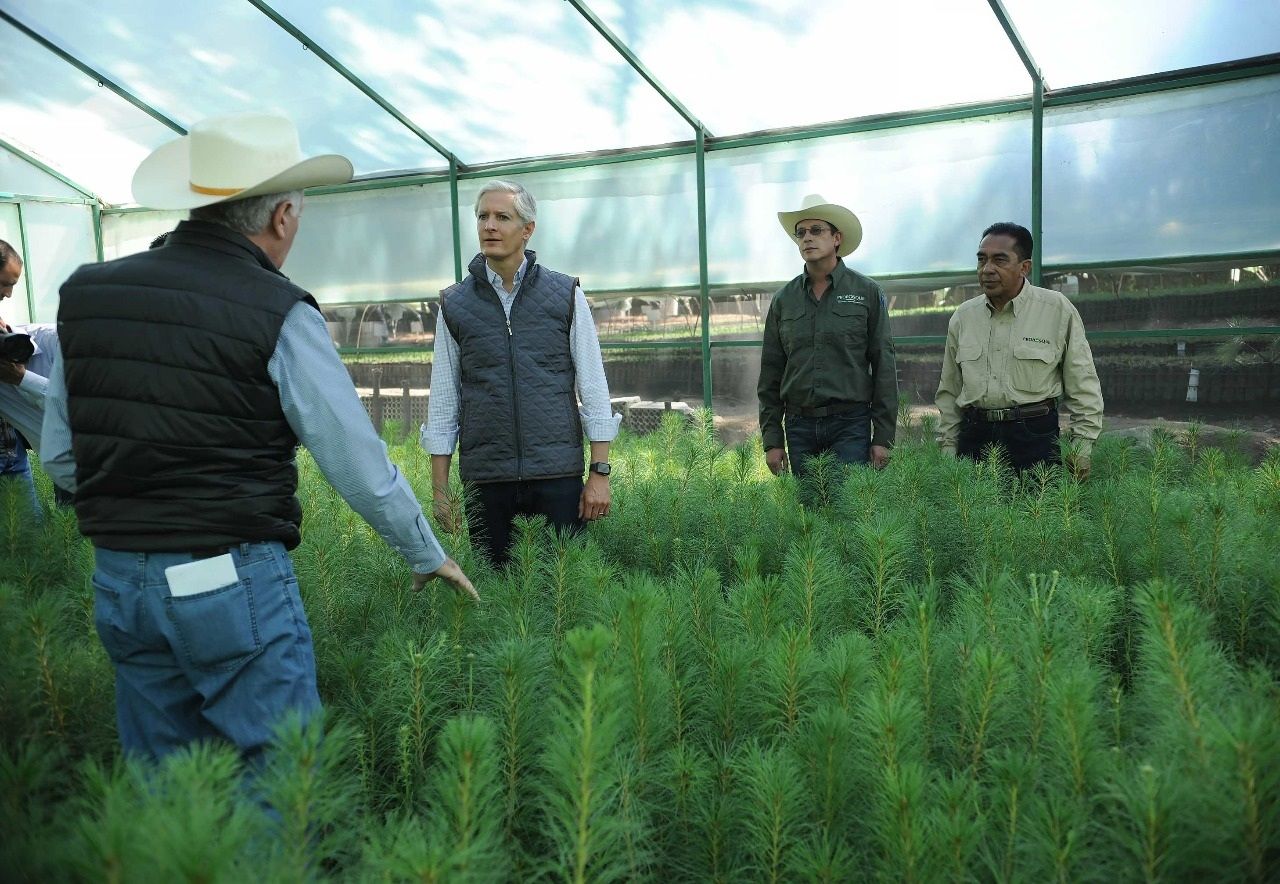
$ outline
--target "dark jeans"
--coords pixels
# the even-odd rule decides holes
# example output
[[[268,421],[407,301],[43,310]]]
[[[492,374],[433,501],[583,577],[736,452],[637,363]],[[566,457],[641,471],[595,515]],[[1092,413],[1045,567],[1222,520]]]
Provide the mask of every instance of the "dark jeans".
[[[988,422],[978,419],[971,410],[964,413],[957,440],[957,455],[974,460],[982,459],[988,446],[995,445],[1000,447],[1016,471],[1020,473],[1042,462],[1057,464],[1061,462],[1059,443],[1059,415],[1054,410],[1043,416],[1004,422]]]
[[[785,421],[785,432],[791,469],[798,481],[803,482],[808,475],[809,460],[829,450],[841,464],[865,464],[869,461],[871,437],[870,406],[863,404],[848,412],[824,417],[806,417],[796,414],[787,414]]]
[[[577,476],[559,478],[518,481],[475,483],[468,484],[466,513],[472,544],[483,551],[495,567],[501,568],[508,562],[512,541],[512,528],[515,516],[543,515],[556,531],[577,534],[584,526],[578,515],[584,479]]]

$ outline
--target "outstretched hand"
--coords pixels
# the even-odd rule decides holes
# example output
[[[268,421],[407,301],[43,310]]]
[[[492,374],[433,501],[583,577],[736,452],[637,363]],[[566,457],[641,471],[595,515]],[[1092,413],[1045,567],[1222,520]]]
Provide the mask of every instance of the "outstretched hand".
[[[479,602],[480,598],[471,581],[458,565],[452,558],[446,558],[445,562],[435,571],[428,574],[413,573],[413,589],[420,592],[431,580],[438,579],[443,580],[458,592],[467,594],[472,600]]]

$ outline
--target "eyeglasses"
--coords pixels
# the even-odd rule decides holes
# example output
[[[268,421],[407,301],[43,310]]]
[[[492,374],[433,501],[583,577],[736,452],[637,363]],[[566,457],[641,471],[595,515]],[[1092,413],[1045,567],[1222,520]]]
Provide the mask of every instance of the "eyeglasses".
[[[832,228],[822,225],[815,225],[808,228],[800,227],[795,230],[794,237],[798,240],[803,240],[808,233],[815,237],[819,237],[826,233],[830,232]]]

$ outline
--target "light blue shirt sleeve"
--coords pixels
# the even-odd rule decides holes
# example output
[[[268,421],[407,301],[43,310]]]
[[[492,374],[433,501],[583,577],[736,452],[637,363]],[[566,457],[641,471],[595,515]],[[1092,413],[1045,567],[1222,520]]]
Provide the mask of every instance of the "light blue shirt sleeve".
[[[316,461],[318,467],[340,496],[393,548],[407,559],[416,573],[430,573],[442,567],[447,557],[434,535],[408,482],[388,457],[385,443],[378,437],[331,340],[321,313],[305,303],[298,303],[287,314],[267,371],[279,390],[282,409],[291,428]]]
[[[56,485],[68,492],[76,491],[75,464],[70,430],[62,359],[59,345],[55,342],[48,348],[53,350],[53,364],[47,382],[44,403],[44,412],[39,450],[41,466]]]

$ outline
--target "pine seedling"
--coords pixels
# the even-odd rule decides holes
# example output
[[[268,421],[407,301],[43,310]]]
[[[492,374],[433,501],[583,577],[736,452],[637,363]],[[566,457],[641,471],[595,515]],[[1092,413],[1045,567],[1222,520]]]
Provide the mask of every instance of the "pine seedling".
[[[850,713],[837,707],[820,707],[806,720],[793,744],[798,758],[803,759],[806,788],[809,796],[810,818],[820,831],[834,839],[851,833],[849,829],[864,817],[859,808],[864,803],[867,783],[858,783],[855,753],[856,722]]]
[[[1007,882],[1021,879],[1020,846],[1025,836],[1027,812],[1036,772],[1035,759],[1018,749],[997,750],[991,754],[989,768],[989,806],[986,817],[990,823],[987,841],[980,849],[980,856],[995,880]]]
[[[1007,710],[1012,698],[1013,667],[1009,658],[1003,651],[983,642],[975,647],[971,656],[961,671],[960,709],[961,723],[961,741],[967,761],[976,775],[981,775],[986,755],[1000,735],[1008,735]]]
[[[1134,877],[1145,882],[1159,882],[1181,877],[1188,868],[1186,831],[1182,827],[1178,810],[1188,796],[1182,779],[1166,768],[1144,762],[1124,766],[1104,794],[1107,809],[1107,823],[1102,830],[1118,854],[1119,866],[1134,869]],[[1199,821],[1188,821],[1197,826]]]
[[[447,660],[445,635],[439,634],[420,647],[419,640],[384,641],[377,652],[382,664],[377,667],[382,685],[374,704],[387,728],[392,728],[397,735],[398,781],[399,792],[404,802],[412,804],[422,783],[427,761],[427,754],[439,722],[446,712],[447,702],[438,689]]]
[[[62,769],[64,758],[61,747],[40,739],[10,746],[0,744],[0,832],[6,833],[0,840],[0,867],[17,880],[52,880],[56,875],[51,861],[56,851],[55,832],[61,836],[57,800],[64,795],[67,785]]]
[[[1091,793],[1105,760],[1102,734],[1099,721],[1098,683],[1096,675],[1085,660],[1065,658],[1053,669],[1048,686],[1048,717],[1045,736],[1046,757],[1059,774],[1061,780],[1070,786],[1070,795],[1083,804]]]
[[[711,757],[703,750],[687,742],[678,742],[663,755],[656,766],[655,776],[658,794],[655,800],[652,816],[656,830],[656,853],[662,857],[664,866],[681,880],[696,879],[701,869],[698,853],[699,843],[694,834],[702,821],[702,813],[710,798],[713,776]]]
[[[1096,869],[1096,864],[1090,862],[1087,826],[1083,805],[1077,798],[1052,791],[1043,791],[1034,795],[1027,816],[1027,838],[1026,843],[1028,864],[1032,869],[1030,879],[1068,884],[1082,879],[1084,871]]]
[[[752,641],[761,642],[775,634],[780,623],[790,619],[791,612],[787,609],[790,598],[778,575],[766,575],[747,582],[733,594],[731,601],[735,603],[743,634]]]
[[[1226,851],[1238,859],[1240,878],[1252,882],[1262,882],[1273,878],[1277,859],[1280,854],[1280,768],[1276,763],[1280,756],[1280,701],[1272,675],[1259,672],[1260,677],[1221,720],[1214,720],[1210,734],[1220,764],[1230,770],[1228,792],[1230,804],[1224,815],[1235,830],[1226,832],[1232,845]]]
[[[364,846],[361,865],[364,879],[371,882],[410,881],[426,884],[450,884],[461,879],[455,873],[453,846],[428,833],[428,823],[416,815],[401,813],[387,819],[381,828],[370,831]]]
[[[939,662],[935,644],[935,632],[939,624],[938,609],[938,593],[935,584],[930,583],[913,588],[907,593],[906,606],[911,618],[911,632],[915,643],[916,659],[915,673],[918,677],[916,688],[920,702],[922,719],[921,723],[925,760],[929,760],[935,737],[935,727],[936,685]]]
[[[923,730],[923,717],[918,699],[910,694],[907,688],[907,665],[905,644],[896,635],[885,643],[877,686],[869,693],[857,717],[867,738],[862,748],[869,754],[865,767],[870,771],[894,769],[907,762],[920,762],[924,759]]]
[[[308,881],[323,864],[340,864],[360,823],[357,807],[357,780],[352,771],[351,749],[353,730],[340,723],[326,731],[323,713],[304,724],[297,716],[289,716],[276,729],[273,744],[267,753],[266,766],[253,785],[271,811],[272,846],[271,875],[277,881]]]
[[[832,627],[837,600],[841,594],[847,594],[839,561],[815,533],[796,540],[788,550],[783,567],[782,583],[788,595],[788,606],[799,621],[804,632],[811,641],[816,641]]]
[[[1201,767],[1207,767],[1209,762],[1205,733],[1207,705],[1210,697],[1222,695],[1225,679],[1220,655],[1207,639],[1206,617],[1166,582],[1154,579],[1138,587],[1134,600],[1142,617],[1142,652],[1146,689],[1151,692],[1152,712],[1164,719],[1174,739],[1193,751]]]
[[[436,765],[431,773],[428,791],[435,842],[448,845],[451,850],[450,879],[466,881],[504,881],[509,873],[508,859],[503,841],[503,789],[496,727],[492,721],[481,715],[464,714],[449,720],[440,731]]]
[[[816,699],[817,659],[807,634],[800,629],[792,627],[783,627],[778,636],[767,645],[764,654],[762,672],[765,696],[770,710],[769,719],[778,738],[787,743],[794,737],[801,721],[813,706]]]
[[[855,584],[863,612],[861,626],[874,637],[881,637],[901,607],[903,594],[911,575],[912,560],[911,556],[912,536],[909,528],[899,516],[885,513],[855,523],[855,557],[852,563]]]
[[[829,507],[839,498],[846,468],[836,458],[833,452],[825,451],[808,459],[805,477],[798,482],[798,498],[805,506],[820,510]]]
[[[747,872],[753,880],[775,882],[788,880],[787,870],[792,846],[806,834],[802,807],[804,795],[799,766],[791,752],[784,748],[765,749],[752,742],[738,758],[743,806],[743,823],[742,844],[748,861]]]
[[[65,742],[67,735],[67,706],[62,687],[62,677],[57,659],[59,650],[53,634],[60,620],[58,602],[50,595],[44,594],[28,602],[25,606],[25,620],[30,635],[40,700],[46,733],[59,742]]]
[[[844,839],[824,831],[811,834],[809,838],[795,847],[790,856],[788,866],[789,880],[814,882],[818,884],[838,884],[859,879],[862,870],[853,851]]]
[[[932,880],[925,863],[927,813],[924,804],[926,779],[923,766],[914,761],[882,770],[874,801],[875,807],[872,816],[876,843],[879,847],[879,877],[884,881],[911,882]]]
[[[926,847],[931,854],[928,864],[938,879],[955,882],[966,881],[972,878],[972,862],[985,830],[986,821],[978,802],[973,779],[966,774],[953,771],[935,784],[935,795],[925,828],[930,835]]]
[[[874,667],[874,656],[870,640],[860,632],[848,632],[833,639],[827,646],[821,662],[820,680],[827,702],[832,703],[847,715],[853,715],[856,705],[866,693]]]
[[[658,660],[657,614],[662,598],[651,577],[636,575],[625,583],[621,592],[614,596],[615,614],[612,620],[618,643],[618,657],[624,727],[637,764],[643,766],[660,746],[667,743],[671,729],[670,702],[666,692],[667,684]]]
[[[754,731],[760,701],[757,695],[758,687],[753,672],[758,658],[755,646],[745,641],[720,641],[711,661],[709,695],[713,725],[713,738],[726,747],[732,747],[740,739]]]
[[[542,763],[545,777],[541,787],[546,824],[555,854],[549,870],[555,877],[578,883],[619,880],[628,873],[625,822],[619,810],[618,764],[613,751],[620,734],[616,679],[607,669],[606,656],[613,639],[606,629],[598,626],[590,629],[575,629],[566,636],[566,676],[558,692]]]
[[[485,688],[485,696],[480,705],[495,721],[497,728],[497,746],[502,784],[502,819],[507,842],[522,838],[537,825],[531,813],[538,750],[546,723],[543,705],[549,688],[546,677],[549,666],[548,640],[514,635],[482,650],[481,659],[481,683]]]

